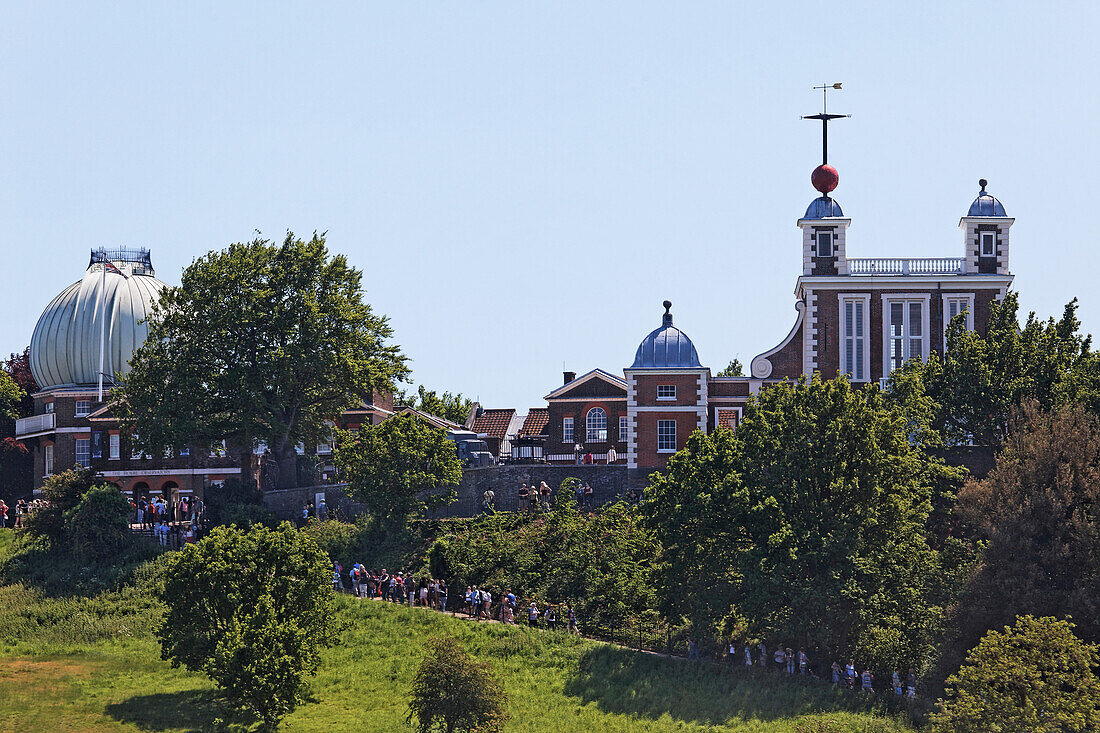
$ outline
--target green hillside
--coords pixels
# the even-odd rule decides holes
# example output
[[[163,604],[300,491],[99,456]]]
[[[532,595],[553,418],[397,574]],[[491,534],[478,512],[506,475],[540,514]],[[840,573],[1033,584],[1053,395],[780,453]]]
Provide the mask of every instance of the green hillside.
[[[405,729],[407,692],[426,637],[444,632],[457,636],[473,655],[493,663],[510,696],[511,731],[817,731],[832,730],[909,731],[901,722],[867,713],[844,712],[865,701],[818,684],[735,671],[636,653],[567,636],[493,624],[476,624],[463,619],[343,596],[337,606],[343,629],[312,686],[311,700],[284,720],[283,731],[339,730],[392,731]],[[94,596],[49,597],[24,585],[0,586],[0,730],[37,731],[88,730],[174,731],[247,730],[254,726],[223,708],[206,678],[168,667],[150,633],[158,612],[147,591],[157,567],[155,562],[138,573],[134,585]]]

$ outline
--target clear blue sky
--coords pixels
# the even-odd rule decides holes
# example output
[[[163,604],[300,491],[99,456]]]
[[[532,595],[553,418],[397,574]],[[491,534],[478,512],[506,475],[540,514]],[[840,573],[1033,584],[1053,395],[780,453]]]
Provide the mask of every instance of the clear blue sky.
[[[48,300],[83,272],[91,246],[149,246],[160,278],[177,285],[181,268],[202,252],[253,236],[327,230],[330,246],[364,270],[368,301],[390,317],[419,383],[478,397],[488,406],[532,407],[561,382],[561,368],[621,370],[659,319],[665,297],[705,363],[717,371],[736,355],[744,362],[781,341],[794,321],[793,288],[801,264],[797,219],[814,196],[808,176],[820,157],[819,124],[797,119],[820,109],[814,83],[843,81],[830,109],[854,115],[833,125],[830,159],[842,176],[835,196],[851,219],[849,256],[957,256],[962,251],[959,224],[983,176],[1014,218],[1012,268],[1024,308],[1047,316],[1078,295],[1086,330],[1100,331],[1096,274],[1100,82],[1098,3],[682,3],[598,2],[552,3],[341,4],[338,10],[281,3],[7,3],[0,19],[0,215],[7,266],[0,272],[0,352],[22,350]]]

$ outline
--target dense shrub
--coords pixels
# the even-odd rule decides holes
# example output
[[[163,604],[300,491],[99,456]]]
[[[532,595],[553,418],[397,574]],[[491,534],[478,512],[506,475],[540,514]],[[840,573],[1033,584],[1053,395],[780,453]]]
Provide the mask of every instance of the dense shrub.
[[[95,469],[72,469],[49,476],[43,484],[43,497],[49,502],[48,506],[37,509],[25,519],[28,534],[34,537],[44,538],[54,543],[62,543],[65,538],[65,513],[74,508],[89,489],[95,484],[96,474]]]
[[[456,639],[446,636],[432,640],[414,678],[408,720],[415,723],[418,733],[429,733],[435,729],[449,733],[496,733],[508,718],[505,710],[507,696],[488,664],[476,661],[468,655]]]
[[[1100,665],[1098,646],[1084,643],[1074,635],[1072,624],[1051,618],[1025,616],[1017,619],[1015,626],[989,632],[969,654],[965,663],[957,674],[949,678],[946,701],[941,701],[941,711],[933,716],[933,730],[937,733],[983,733],[987,731],[1040,732],[1089,731],[1100,729],[1100,681],[1093,670]]]
[[[275,515],[264,507],[256,504],[246,503],[233,503],[224,507],[221,511],[218,523],[227,526],[234,526],[246,531],[254,526],[264,526],[270,528],[276,527],[279,523]]]
[[[134,540],[129,525],[130,505],[128,501],[116,487],[108,485],[93,486],[83,496],[77,505],[63,514],[65,533],[75,558],[85,562],[98,562],[118,556]]]

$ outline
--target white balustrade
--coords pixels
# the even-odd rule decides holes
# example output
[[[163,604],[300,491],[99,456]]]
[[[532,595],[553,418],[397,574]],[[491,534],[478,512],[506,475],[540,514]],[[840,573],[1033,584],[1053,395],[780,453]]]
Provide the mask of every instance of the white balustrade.
[[[53,413],[46,413],[19,419],[16,422],[16,437],[53,430],[54,430],[56,425],[55,421],[56,415]]]
[[[851,258],[847,260],[848,270],[851,275],[918,275],[963,274],[963,258],[945,257],[938,258]]]

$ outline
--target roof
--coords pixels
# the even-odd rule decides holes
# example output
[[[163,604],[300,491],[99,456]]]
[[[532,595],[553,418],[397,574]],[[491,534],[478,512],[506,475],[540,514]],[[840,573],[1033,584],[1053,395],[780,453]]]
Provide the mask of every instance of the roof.
[[[807,219],[823,219],[829,217],[843,217],[844,215],[840,205],[833,199],[827,196],[822,196],[813,200],[807,209],[804,218]]]
[[[624,391],[622,397],[625,398],[628,388],[628,384],[624,379],[602,369],[596,368],[556,389],[544,398],[548,400],[561,397],[595,379],[609,385],[615,389]],[[604,397],[608,395],[596,395]]]
[[[666,300],[663,304],[666,310],[662,320],[662,326],[651,332],[638,347],[632,369],[668,369],[687,368],[698,369],[702,368],[695,348],[689,337],[674,326],[671,311],[671,302]]]
[[[522,436],[539,435],[544,435],[546,427],[549,421],[549,412],[548,408],[537,407],[535,408],[530,408],[523,425],[518,434]]]
[[[405,407],[392,414],[395,415],[410,414],[418,418],[431,425],[447,432],[462,431],[466,430],[465,426],[453,422],[444,418],[410,407]]]
[[[970,207],[967,216],[972,217],[999,217],[1003,218],[1008,217],[1001,202],[986,191],[987,181],[984,179],[980,179],[979,184],[981,188],[979,194]]]
[[[506,437],[508,429],[516,410],[512,408],[505,409],[485,409],[476,417],[471,428],[476,434],[502,439]]]

